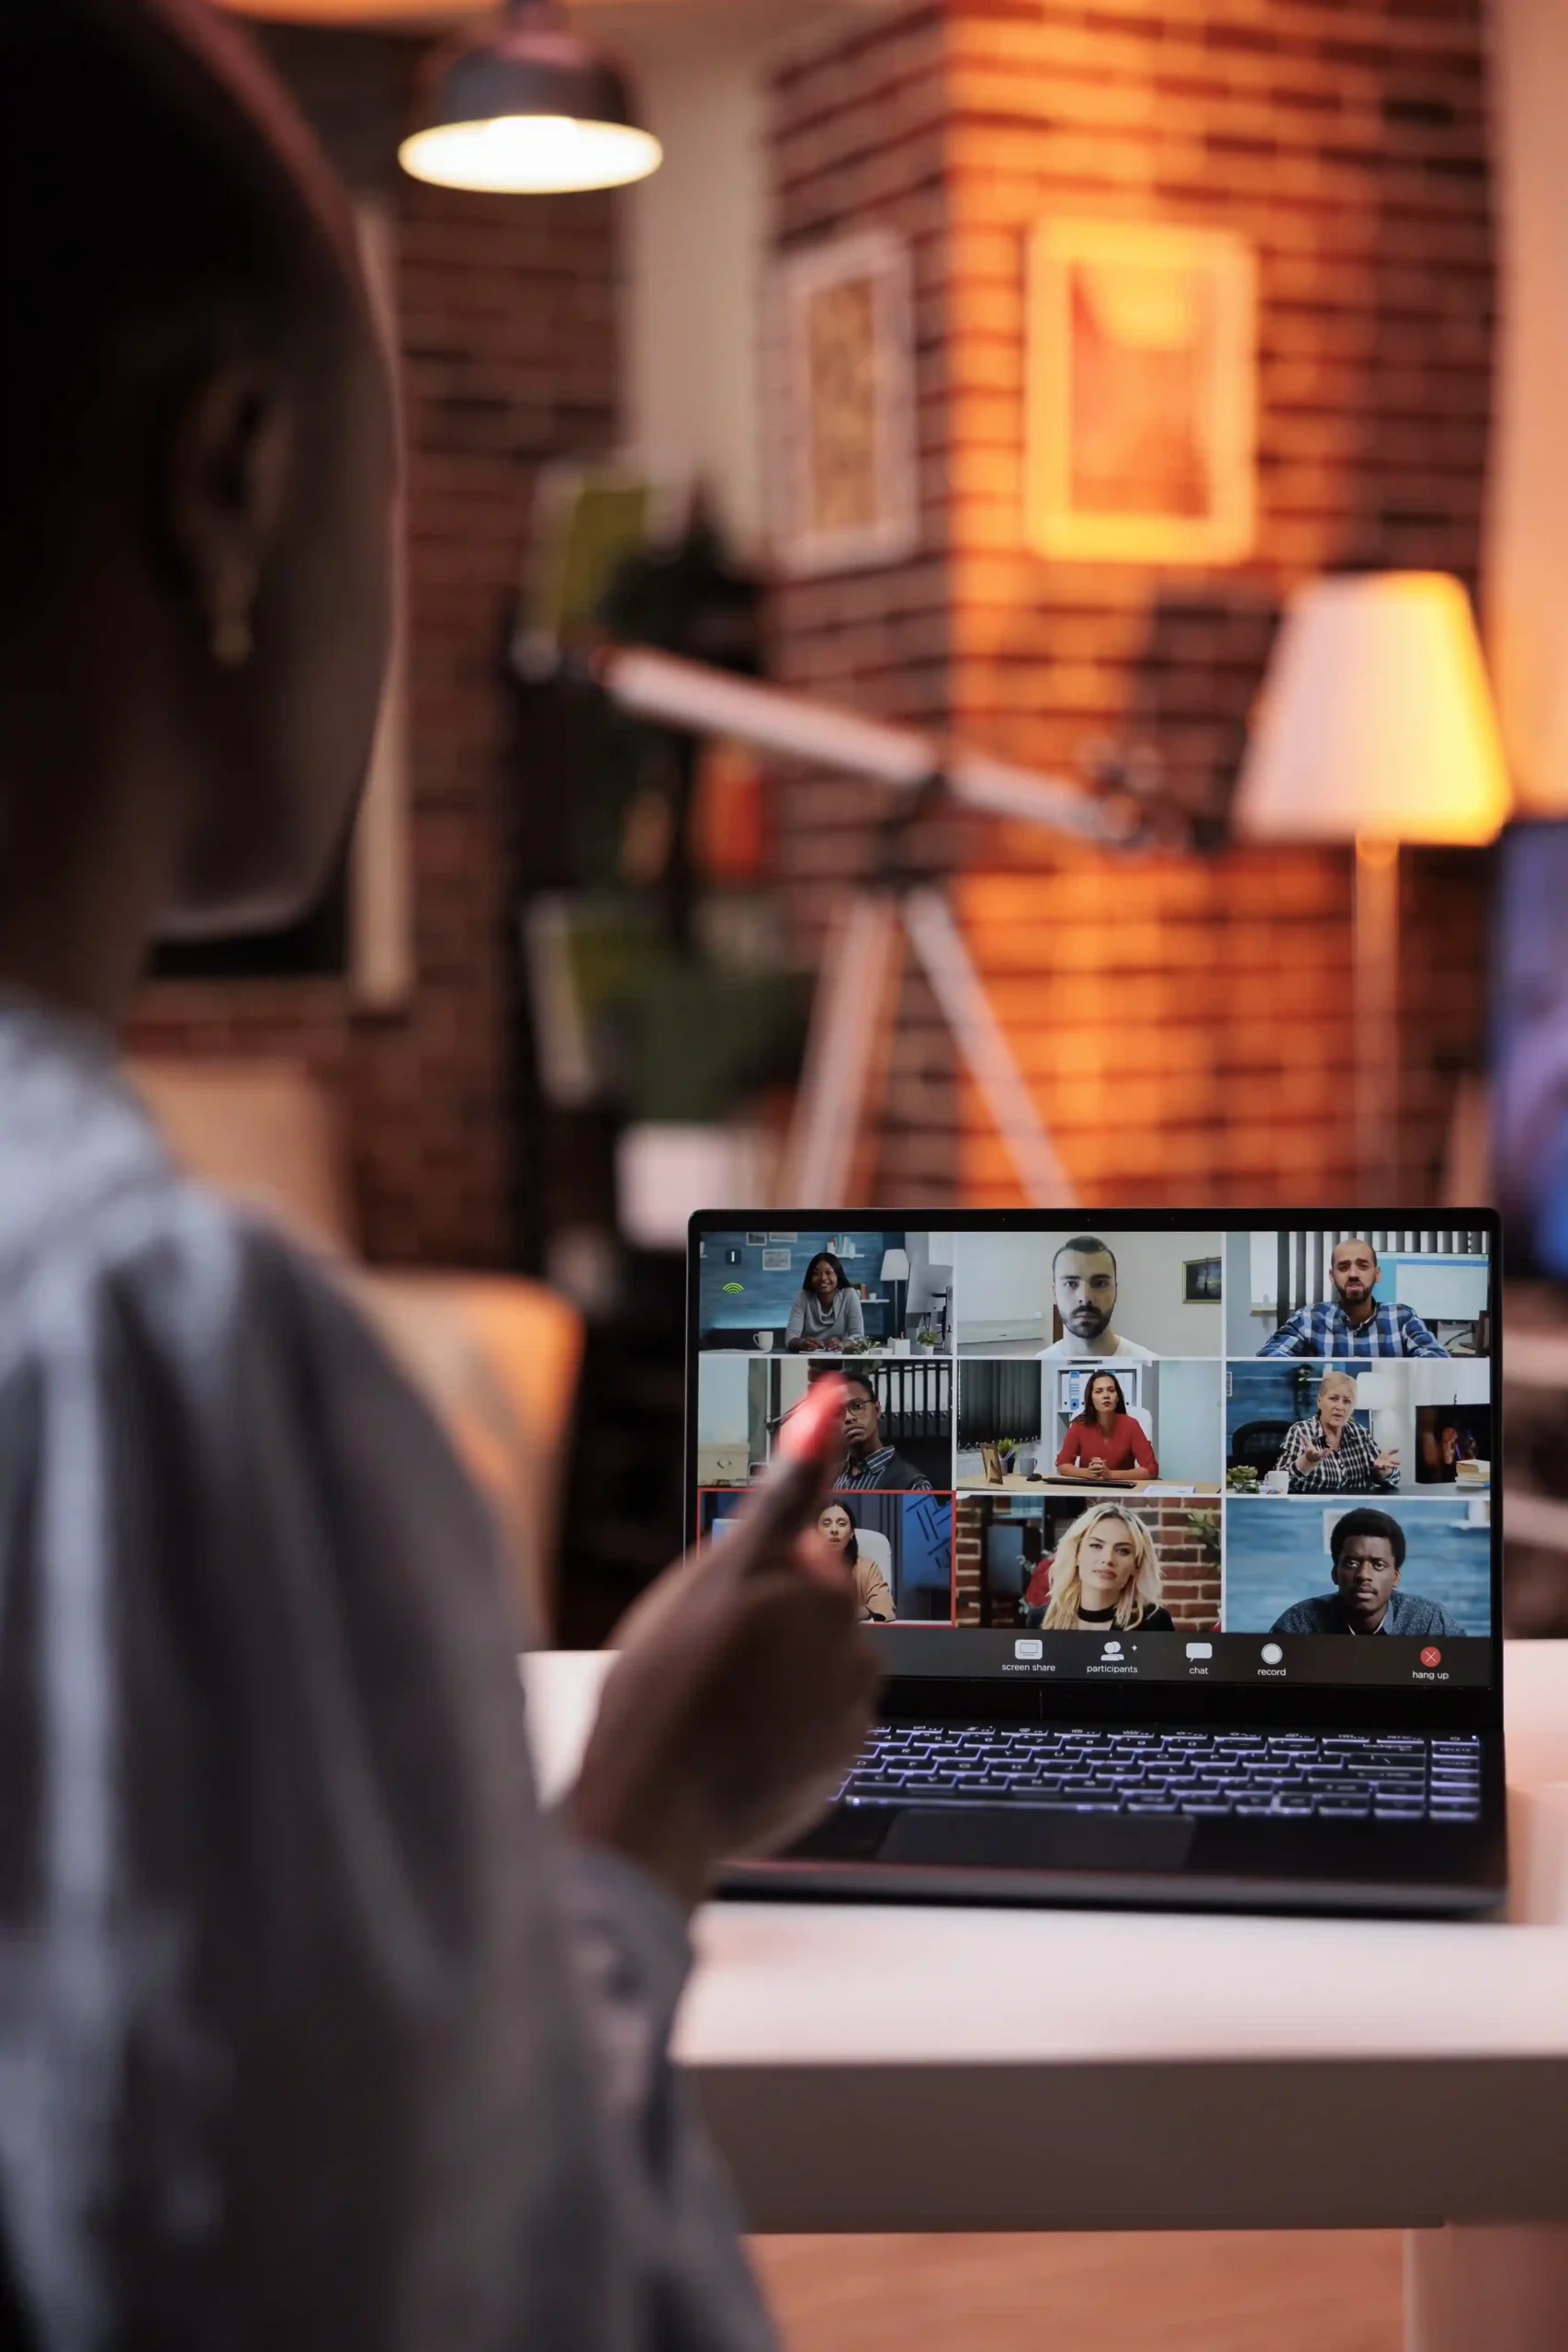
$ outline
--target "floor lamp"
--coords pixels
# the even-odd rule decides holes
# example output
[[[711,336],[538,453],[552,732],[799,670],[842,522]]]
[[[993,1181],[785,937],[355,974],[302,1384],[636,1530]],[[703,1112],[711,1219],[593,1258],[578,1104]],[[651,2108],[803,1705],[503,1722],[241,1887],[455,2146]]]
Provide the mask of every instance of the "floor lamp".
[[[1482,845],[1493,840],[1508,814],[1511,797],[1491,694],[1467,596],[1460,582],[1445,574],[1389,572],[1325,576],[1296,593],[1283,619],[1237,788],[1234,830],[1241,841],[1354,844],[1354,1122],[1359,1181],[1364,1206],[1395,1207],[1400,1185],[1400,846]]]

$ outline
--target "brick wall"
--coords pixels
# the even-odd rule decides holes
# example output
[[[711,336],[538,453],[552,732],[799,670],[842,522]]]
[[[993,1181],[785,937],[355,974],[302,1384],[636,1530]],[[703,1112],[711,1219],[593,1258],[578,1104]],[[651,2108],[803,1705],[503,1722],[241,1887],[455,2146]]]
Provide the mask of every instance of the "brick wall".
[[[920,566],[890,577],[895,602],[919,578],[942,602],[922,611],[919,654],[886,626],[883,573],[789,591],[779,602],[780,647],[790,675],[953,728],[969,741],[1049,770],[1075,767],[1093,738],[1155,745],[1173,792],[1198,815],[1222,817],[1283,595],[1324,566],[1441,566],[1474,585],[1489,411],[1492,252],[1478,0],[1367,0],[1356,8],[1278,0],[950,0],[919,7],[780,79],[775,124],[779,233],[786,243],[875,220],[908,229],[919,262],[925,548]],[[983,971],[1083,1199],[1138,1203],[1353,1197],[1348,858],[1244,851],[1126,864],[1001,825],[968,836],[958,903]],[[1050,212],[1230,227],[1255,243],[1260,266],[1259,537],[1251,562],[1211,572],[1041,560],[1024,546],[1024,235]],[[1404,1191],[1428,1197],[1438,1179],[1456,1073],[1479,1048],[1487,881],[1484,861],[1446,854],[1406,858]],[[900,1027],[879,1191],[902,1201],[946,1175],[959,1198],[1000,1203],[1018,1197],[996,1139],[914,995]],[[830,783],[784,801],[793,873],[814,876],[856,854],[860,790]]]
[[[777,76],[773,94],[775,234],[784,252],[845,230],[875,225],[908,239],[914,259],[920,544],[910,561],[863,573],[784,583],[774,601],[774,655],[782,680],[894,721],[941,729],[952,708],[953,586],[949,534],[953,427],[946,291],[950,276],[947,173],[948,39],[943,8],[929,0],[791,65]],[[952,1119],[952,1061],[923,981],[908,978],[888,1071],[887,1109],[872,1195],[890,1204],[955,1198],[958,1141]],[[883,802],[873,790],[814,774],[779,777],[776,802],[780,868],[802,946],[814,954],[821,944],[829,906],[844,879],[863,868]]]
[[[609,198],[490,199],[424,188],[396,172],[394,155],[416,48],[366,36],[277,33],[276,56],[354,183],[387,190],[395,207],[406,427],[410,736],[415,989],[405,1013],[374,1020],[357,1014],[345,987],[324,980],[161,984],[145,992],[129,1042],[133,1050],[211,1057],[281,1054],[308,1062],[344,1107],[364,1244],[376,1259],[453,1265],[496,1263],[509,1253],[510,1139],[505,912],[510,855],[508,757],[511,718],[502,661],[538,466],[551,458],[606,449],[615,426],[615,210]]]
[[[1163,1575],[1163,1599],[1179,1630],[1206,1632],[1218,1625],[1222,1606],[1222,1577],[1201,1532],[1190,1524],[1193,1512],[1216,1514],[1218,1507],[1167,1497],[1153,1500],[1129,1500],[1125,1509],[1147,1526],[1159,1555]],[[984,1530],[987,1524],[1019,1519],[1041,1520],[1042,1504],[1032,1498],[1008,1491],[993,1496],[961,1495],[956,1502],[954,1622],[960,1625],[1012,1624],[1007,1602],[987,1603],[983,1583]]]

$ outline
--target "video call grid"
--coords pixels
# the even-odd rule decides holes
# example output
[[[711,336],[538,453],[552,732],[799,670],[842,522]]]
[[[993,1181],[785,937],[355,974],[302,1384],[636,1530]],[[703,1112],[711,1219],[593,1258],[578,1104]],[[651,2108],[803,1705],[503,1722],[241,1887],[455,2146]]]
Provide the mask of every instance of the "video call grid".
[[[1277,1413],[1300,1405],[1308,1386],[1314,1391],[1324,1374],[1337,1369],[1335,1355],[1282,1354],[1269,1342],[1284,1324],[1276,1307],[1276,1324],[1245,1356],[1233,1353],[1222,1343],[1210,1352],[1160,1355],[1134,1342],[1114,1357],[1085,1360],[1062,1340],[992,1354],[992,1336],[966,1340],[962,1252],[970,1245],[1006,1239],[1015,1255],[1022,1243],[1039,1259],[1049,1250],[1055,1258],[1073,1236],[965,1234],[957,1236],[940,1345],[921,1352],[950,1366],[953,1379],[947,1485],[933,1462],[924,1491],[935,1502],[952,1501],[954,1544],[953,1587],[954,1616],[958,1609],[957,1506],[966,1499],[998,1493],[990,1477],[963,1471],[959,1439],[961,1385],[967,1365],[1005,1366],[1032,1363],[1039,1367],[1043,1396],[1037,1459],[1043,1461],[1047,1450],[1046,1430],[1058,1428],[1055,1398],[1046,1402],[1046,1386],[1060,1371],[1093,1370],[1107,1363],[1120,1369],[1124,1387],[1142,1378],[1157,1381],[1168,1372],[1184,1374],[1209,1367],[1225,1375],[1213,1455],[1216,1476],[1207,1480],[1160,1479],[1168,1498],[1173,1486],[1208,1486],[1209,1493],[1183,1498],[1211,1510],[1217,1520],[1221,1606],[1213,1631],[1268,1631],[1258,1621],[1284,1584],[1300,1585],[1309,1554],[1325,1564],[1310,1594],[1298,1594],[1298,1600],[1321,1599],[1329,1585],[1326,1538],[1318,1533],[1351,1508],[1376,1509],[1392,1499],[1394,1518],[1406,1537],[1407,1558],[1432,1558],[1427,1537],[1436,1532],[1445,1552],[1458,1551],[1464,1563],[1456,1575],[1469,1613],[1463,1631],[1484,1634],[1490,1630],[1489,1453],[1490,1394],[1485,1378],[1474,1379],[1484,1359],[1471,1353],[1462,1380],[1435,1406],[1406,1373],[1411,1364],[1464,1362],[1443,1342],[1453,1335],[1484,1346],[1483,1317],[1488,1261],[1484,1249],[1447,1248],[1422,1251],[1409,1245],[1427,1237],[1400,1237],[1398,1250],[1378,1247],[1378,1274],[1393,1261],[1404,1274],[1424,1259],[1434,1261],[1426,1271],[1450,1278],[1446,1293],[1439,1283],[1434,1295],[1433,1320],[1399,1312],[1406,1302],[1395,1299],[1395,1328],[1402,1343],[1416,1342],[1409,1355],[1340,1355],[1337,1364],[1356,1382],[1367,1378],[1379,1394],[1376,1411],[1362,1413],[1352,1405],[1350,1418],[1369,1431],[1362,1453],[1396,1451],[1409,1458],[1405,1448],[1388,1448],[1375,1433],[1378,1422],[1395,1421],[1401,1435],[1425,1415],[1417,1433],[1426,1452],[1425,1492],[1412,1493],[1404,1477],[1404,1461],[1393,1484],[1374,1473],[1375,1483],[1365,1485],[1328,1473],[1333,1483],[1317,1491],[1267,1492],[1261,1472],[1255,1495],[1237,1495],[1227,1488],[1226,1475],[1238,1466],[1233,1442],[1237,1430],[1236,1390],[1249,1383],[1291,1384]],[[1082,1312],[1085,1322],[1102,1310],[1105,1275],[1116,1284],[1109,1310],[1113,1318],[1120,1305],[1122,1269],[1130,1239],[1152,1245],[1162,1253],[1167,1272],[1180,1271],[1183,1306],[1205,1306],[1223,1316],[1226,1301],[1226,1274],[1232,1274],[1244,1247],[1250,1264],[1257,1265],[1260,1245],[1273,1251],[1277,1264],[1289,1261],[1307,1272],[1333,1265],[1335,1237],[1317,1237],[1324,1246],[1316,1251],[1311,1235],[1230,1231],[1220,1235],[1119,1234],[1113,1238],[1118,1261],[1114,1271],[1094,1264],[1091,1251],[1066,1250],[1066,1272],[1089,1292],[1097,1274],[1102,1278],[1101,1298]],[[918,1237],[890,1229],[875,1234],[859,1233],[851,1259],[870,1271],[869,1259],[879,1252],[870,1304],[888,1307],[904,1324],[905,1350],[894,1351],[884,1334],[854,1350],[827,1351],[841,1355],[839,1370],[891,1373],[913,1358],[903,1294],[912,1270],[919,1289],[920,1263],[931,1265],[929,1247],[921,1259]],[[1106,1502],[1159,1491],[1119,1482],[1105,1487],[1087,1481],[1069,1498],[1085,1511]],[[840,1236],[773,1236],[762,1247],[789,1250],[791,1265],[773,1269],[788,1282],[804,1266],[807,1243],[826,1244]],[[1291,1467],[1310,1481],[1321,1467],[1309,1453]],[[1056,1485],[1037,1484],[1032,1492],[1059,1504],[1065,1490]],[[1468,1484],[1472,1491],[1463,1497],[1462,1517],[1455,1523],[1455,1489]],[[807,1339],[800,1334],[795,1362],[803,1352],[811,1363],[818,1360]],[[1433,1603],[1450,1624],[1461,1622],[1445,1600]],[[1438,1237],[1446,1244],[1473,1242],[1481,1237],[1451,1235]],[[1451,1560],[1439,1579],[1450,1589],[1457,1583]],[[1274,1517],[1256,1522],[1248,1516],[1247,1505]],[[732,1242],[732,1237],[707,1236],[705,1246]],[[1014,1487],[1007,1491],[1026,1502],[1029,1490]],[[776,1284],[772,1298],[775,1312],[782,1303]],[[1147,1364],[1149,1374],[1132,1374],[1132,1367]],[[1354,1299],[1355,1267],[1351,1265],[1349,1291]],[[1341,1253],[1340,1272],[1353,1253]],[[1253,1303],[1249,1284],[1245,1295],[1249,1312]],[[929,1297],[917,1302],[929,1314]],[[773,1328],[756,1325],[756,1336]],[[1440,1429],[1430,1425],[1436,1418],[1448,1425]],[[1232,1568],[1239,1573],[1240,1596]],[[773,1348],[755,1352],[771,1357]],[[1344,1378],[1331,1385],[1345,1389]],[[1197,1260],[1187,1254],[1196,1245]],[[1278,1473],[1268,1484],[1280,1485]]]

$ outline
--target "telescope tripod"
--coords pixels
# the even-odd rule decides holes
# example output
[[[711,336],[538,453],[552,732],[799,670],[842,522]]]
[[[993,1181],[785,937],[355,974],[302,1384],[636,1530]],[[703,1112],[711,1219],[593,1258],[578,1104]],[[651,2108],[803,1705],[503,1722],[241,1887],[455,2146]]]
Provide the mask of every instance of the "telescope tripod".
[[[926,978],[959,1055],[998,1127],[1029,1206],[1046,1206],[1069,1198],[1067,1179],[1006,1035],[998,1021],[944,889],[932,876],[920,876],[910,854],[914,827],[948,796],[946,778],[936,774],[883,827],[876,876],[847,900],[832,920],[811,1017],[804,1069],[779,1179],[781,1201],[827,1209],[850,1206],[862,1146],[884,1093],[908,950]]]

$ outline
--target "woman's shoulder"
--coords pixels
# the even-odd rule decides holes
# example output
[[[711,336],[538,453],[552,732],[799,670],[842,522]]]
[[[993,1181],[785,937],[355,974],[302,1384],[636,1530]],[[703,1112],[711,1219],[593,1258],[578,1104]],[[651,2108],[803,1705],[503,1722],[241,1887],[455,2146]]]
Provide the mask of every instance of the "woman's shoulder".
[[[91,1379],[107,1395],[156,1383],[170,1401],[184,1397],[203,1414],[237,1396],[263,1366],[276,1367],[292,1382],[324,1355],[370,1375],[389,1361],[352,1295],[346,1270],[307,1249],[265,1216],[220,1196],[164,1162],[150,1160],[102,1193],[68,1227],[39,1226],[37,1249],[25,1267],[0,1260],[0,1372],[38,1381]]]

